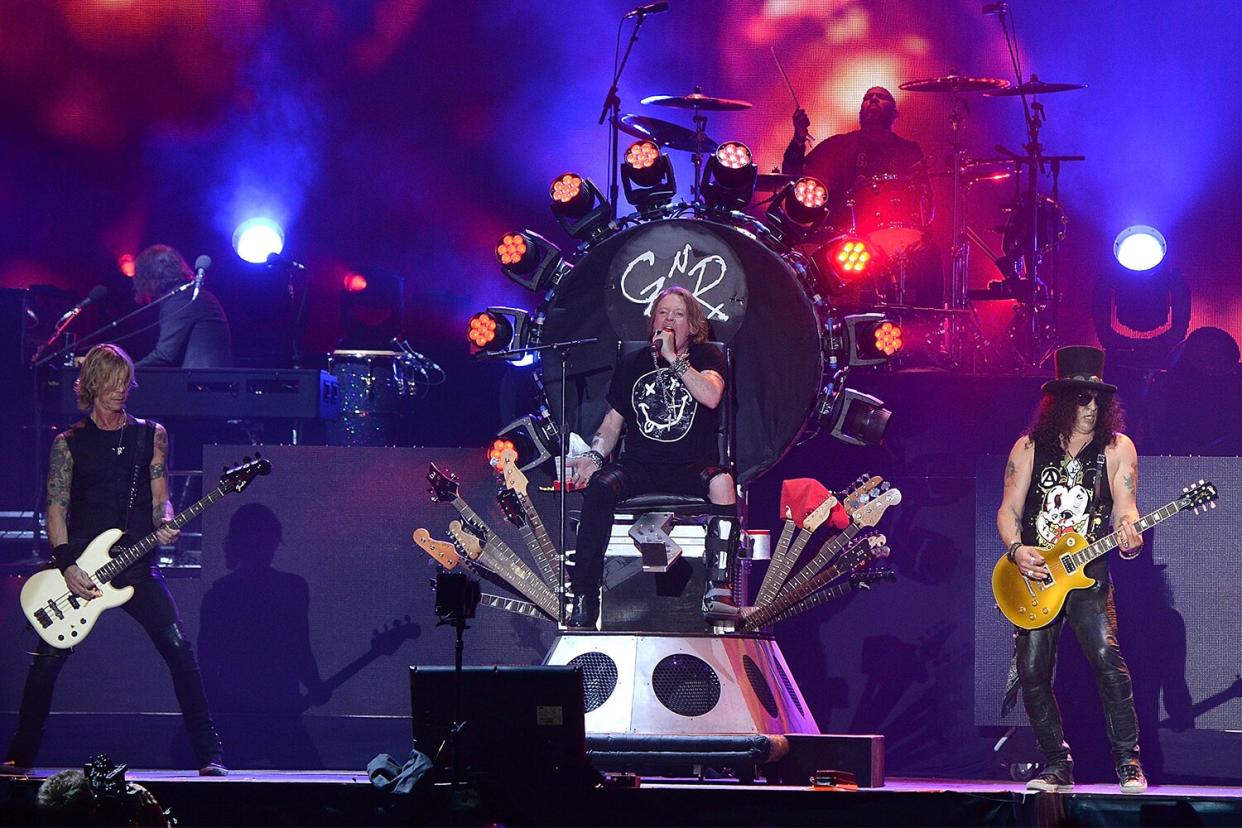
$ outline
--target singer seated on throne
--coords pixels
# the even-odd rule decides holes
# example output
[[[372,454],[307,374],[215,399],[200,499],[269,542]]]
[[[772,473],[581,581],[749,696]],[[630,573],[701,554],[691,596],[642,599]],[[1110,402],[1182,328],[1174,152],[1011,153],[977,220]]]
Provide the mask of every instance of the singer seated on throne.
[[[233,366],[231,337],[228,320],[222,305],[214,294],[199,283],[191,285],[160,303],[158,321],[159,331],[157,343],[152,351],[136,363],[137,367],[221,368]],[[195,282],[195,274],[178,251],[167,245],[157,244],[144,249],[135,262],[134,289],[135,299],[141,303],[153,302],[179,286]]]
[[[709,341],[710,328],[699,304],[685,287],[668,287],[658,295],[650,316],[651,349],[630,354],[617,366],[608,395],[609,408],[591,443],[591,450],[567,462],[567,489],[585,489],[576,547],[573,586],[578,605],[570,626],[594,628],[599,614],[604,557],[618,503],[638,495],[656,492],[704,497],[715,505],[734,505],[737,498],[732,474],[720,464],[718,433],[727,372],[724,353]],[[624,430],[625,448],[614,462],[606,460],[617,447]]]

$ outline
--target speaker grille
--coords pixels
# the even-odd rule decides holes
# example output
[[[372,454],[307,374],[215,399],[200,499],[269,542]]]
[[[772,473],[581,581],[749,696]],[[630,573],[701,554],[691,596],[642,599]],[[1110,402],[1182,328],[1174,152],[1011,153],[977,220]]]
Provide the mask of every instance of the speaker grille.
[[[806,715],[802,705],[799,699],[799,695],[790,677],[779,660],[773,659],[773,665],[780,680],[785,690],[785,696],[793,705],[801,715]]]
[[[615,661],[609,656],[600,652],[589,652],[574,657],[569,661],[567,666],[581,669],[583,680],[585,712],[589,713],[600,707],[610,698],[616,687],[618,679],[618,671]]]
[[[656,665],[652,677],[653,689],[658,700],[668,709],[680,715],[689,717],[703,715],[711,711],[719,702],[721,690],[720,680],[711,666],[701,659],[689,654],[681,653],[667,656]]]
[[[779,714],[775,698],[769,685],[760,668],[749,655],[743,655],[743,662],[744,669],[752,689],[760,703],[770,716],[774,718]]]

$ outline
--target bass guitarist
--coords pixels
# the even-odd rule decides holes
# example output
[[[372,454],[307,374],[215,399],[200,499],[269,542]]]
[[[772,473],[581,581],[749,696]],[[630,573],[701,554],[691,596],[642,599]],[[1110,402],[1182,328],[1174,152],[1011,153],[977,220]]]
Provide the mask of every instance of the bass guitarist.
[[[75,562],[96,534],[120,527],[132,541],[158,530],[160,543],[175,541],[179,530],[163,525],[173,517],[165,466],[168,450],[168,436],[162,425],[130,416],[125,409],[128,395],[136,385],[133,362],[123,349],[111,344],[100,344],[88,351],[75,384],[78,406],[89,414],[54,439],[48,481],[47,531],[56,566],[62,571],[69,590],[79,599],[88,601],[101,595],[100,587]],[[172,597],[153,559],[138,562],[111,581],[116,586],[133,585],[135,592],[123,607],[144,629],[167,664],[202,776],[225,776],[220,743],[209,710],[198,665]],[[25,684],[20,709],[18,730],[9,748],[7,764],[29,768],[35,760],[51,705],[55,682],[72,649],[60,650],[40,640]]]
[[[1123,412],[1115,396],[1116,386],[1101,382],[1104,352],[1092,347],[1066,347],[1055,353],[1056,378],[1043,386],[1043,395],[1029,431],[1014,444],[1005,472],[1003,500],[998,513],[998,529],[1010,563],[1033,583],[1051,577],[1039,550],[1051,547],[1063,533],[1077,532],[1092,542],[1105,532],[1109,519],[1119,533],[1119,552],[1125,559],[1136,556],[1144,538],[1131,525],[1140,518],[1137,506],[1138,458],[1133,442],[1123,432]],[[1046,765],[1041,775],[1027,782],[1030,790],[1056,792],[1073,790],[1073,764],[1051,683],[1062,624],[1068,620],[1093,671],[1103,705],[1109,739],[1122,792],[1139,794],[1148,786],[1139,761],[1138,728],[1130,675],[1118,644],[1115,613],[1106,555],[1087,564],[1086,574],[1097,581],[1092,587],[1073,591],[1065,601],[1064,612],[1050,625],[1034,630],[1017,630],[1014,663],[1011,667],[1003,713],[1012,708],[1018,688]]]

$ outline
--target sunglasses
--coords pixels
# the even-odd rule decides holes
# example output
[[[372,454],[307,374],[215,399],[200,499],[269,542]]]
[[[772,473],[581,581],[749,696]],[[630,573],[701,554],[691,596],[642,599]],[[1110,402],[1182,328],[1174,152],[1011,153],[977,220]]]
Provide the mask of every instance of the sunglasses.
[[[1086,406],[1095,400],[1098,404],[1100,400],[1100,395],[1095,392],[1079,392],[1076,397],[1076,403],[1080,406]]]

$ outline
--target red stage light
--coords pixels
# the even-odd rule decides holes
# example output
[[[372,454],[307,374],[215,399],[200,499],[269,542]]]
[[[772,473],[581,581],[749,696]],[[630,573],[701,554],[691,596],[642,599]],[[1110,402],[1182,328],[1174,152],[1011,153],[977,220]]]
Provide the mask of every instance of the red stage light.
[[[128,278],[134,278],[136,269],[135,256],[131,253],[125,253],[118,257],[117,264],[121,273]]]
[[[510,266],[519,263],[528,251],[528,245],[525,236],[520,233],[505,234],[496,248],[496,256],[501,265]]]
[[[468,326],[468,337],[471,343],[478,348],[484,348],[496,338],[497,324],[496,318],[491,314],[485,311],[474,315],[470,318]]]
[[[550,190],[550,197],[556,202],[567,204],[577,198],[582,190],[582,178],[575,173],[566,173],[553,181]]]
[[[748,147],[740,142],[731,141],[720,145],[716,152],[716,158],[721,165],[730,169],[741,169],[749,165],[752,161],[752,155]]]
[[[488,462],[494,468],[499,468],[502,454],[507,450],[512,450],[516,451],[513,441],[501,438],[497,438],[492,443],[487,453]]]
[[[359,293],[366,290],[368,284],[366,278],[360,273],[351,271],[346,274],[343,280],[343,287],[346,292],[351,293]]]
[[[890,357],[903,348],[902,331],[900,327],[889,321],[885,321],[875,329],[874,338],[876,350]]]
[[[627,150],[625,156],[625,163],[636,170],[646,169],[652,167],[660,156],[659,147],[651,141],[641,140],[632,144]]]

